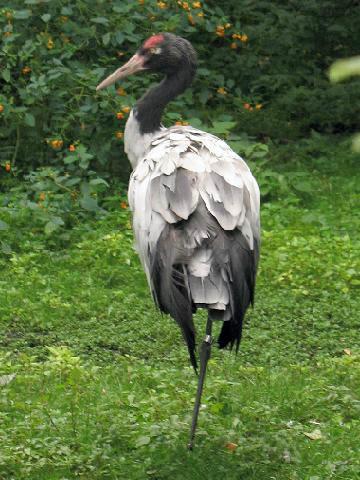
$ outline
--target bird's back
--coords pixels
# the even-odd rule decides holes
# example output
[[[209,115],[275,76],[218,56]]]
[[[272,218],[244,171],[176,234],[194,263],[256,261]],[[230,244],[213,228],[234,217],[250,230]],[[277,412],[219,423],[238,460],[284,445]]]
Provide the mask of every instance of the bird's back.
[[[259,209],[259,190],[256,182],[245,162],[223,141],[214,136],[190,127],[172,127],[161,132],[153,139],[145,156],[138,164],[132,175],[129,188],[129,202],[133,212],[133,224],[137,248],[147,276],[156,303],[163,312],[170,313],[181,327],[189,348],[190,356],[194,361],[195,332],[191,314],[199,307],[208,308],[211,318],[225,321],[219,339],[219,346],[239,344],[243,318],[246,310],[253,298],[260,240]]]

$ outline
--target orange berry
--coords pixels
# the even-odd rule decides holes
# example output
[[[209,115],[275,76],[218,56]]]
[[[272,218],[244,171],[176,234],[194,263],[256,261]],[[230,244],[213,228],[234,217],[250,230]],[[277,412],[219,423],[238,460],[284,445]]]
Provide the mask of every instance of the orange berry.
[[[175,124],[175,126],[182,126],[182,121],[176,121]]]
[[[115,137],[118,139],[122,139],[124,135],[124,133],[120,131],[116,131],[118,132],[115,132]]]
[[[190,9],[188,2],[183,2],[182,4],[182,8],[185,10],[189,11]]]
[[[241,36],[240,40],[245,43],[246,42],[248,41],[248,36],[245,34]]]
[[[39,201],[44,201],[46,199],[46,195],[45,192],[41,192],[39,195]]]
[[[69,147],[69,151],[72,152],[74,152],[76,149],[75,145],[73,144],[72,143]]]
[[[225,28],[230,28],[232,25],[230,23],[226,23],[225,26]]]
[[[128,205],[127,206],[127,202],[123,201],[121,201],[120,206],[122,209],[126,209]]]
[[[47,47],[48,49],[52,49],[54,47],[54,43],[52,39],[50,37],[47,42]]]
[[[158,8],[162,9],[166,9],[167,8],[167,4],[165,2],[159,1],[157,3]]]
[[[200,12],[196,15],[199,17],[204,17],[204,13],[202,12]]]
[[[1,103],[0,105],[0,112],[1,114],[4,110],[4,107]]]
[[[11,171],[11,167],[10,163],[7,163],[6,162],[5,167],[6,172],[10,172]]]
[[[31,68],[29,66],[25,66],[22,70],[22,73],[25,75],[31,72]]]
[[[243,105],[246,110],[249,110],[251,107],[249,103],[244,103],[244,105]]]
[[[238,47],[237,43],[236,42],[232,42],[230,46],[231,49],[237,49]]]
[[[130,112],[131,108],[129,106],[125,106],[123,107],[122,108],[122,112],[125,112],[123,113],[128,114]]]
[[[222,95],[227,95],[227,93],[224,87],[220,87],[217,89],[217,93],[221,94]]]
[[[198,1],[192,3],[193,8],[197,9],[200,8],[201,8],[201,3]]]
[[[263,105],[262,104],[258,104],[254,107],[258,110],[262,109]]]
[[[116,116],[118,120],[120,120],[124,118],[124,114],[121,112],[117,112]]]
[[[124,88],[120,87],[117,90],[117,94],[120,96],[126,96],[126,92]]]

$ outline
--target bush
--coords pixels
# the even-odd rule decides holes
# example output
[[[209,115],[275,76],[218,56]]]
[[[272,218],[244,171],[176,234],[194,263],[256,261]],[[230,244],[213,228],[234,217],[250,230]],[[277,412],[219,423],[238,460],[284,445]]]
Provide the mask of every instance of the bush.
[[[339,5],[335,0],[320,2],[309,0],[300,8],[280,1],[271,2],[230,1],[221,7],[214,1],[201,2],[119,1],[112,2],[13,0],[11,7],[1,9],[0,26],[2,30],[0,114],[4,123],[1,134],[0,162],[11,161],[27,171],[40,165],[58,165],[60,160],[57,153],[78,141],[89,147],[97,169],[126,176],[129,170],[122,151],[122,132],[128,109],[152,80],[142,75],[121,84],[116,93],[114,88],[104,93],[96,94],[95,87],[103,76],[133,53],[145,38],[155,31],[171,31],[189,38],[198,49],[200,60],[198,76],[193,88],[170,106],[168,121],[195,116],[208,123],[226,111],[237,123],[237,129],[256,135],[269,135],[280,139],[316,128],[328,131],[354,127],[358,113],[359,82],[354,79],[350,85],[330,85],[326,78],[326,70],[334,58],[351,55],[356,44],[360,41],[353,2]]]
[[[28,208],[37,225],[50,234],[73,224],[79,214],[102,213],[97,200],[113,178],[126,182],[131,169],[123,151],[123,129],[131,106],[153,80],[149,75],[137,76],[96,94],[95,87],[103,77],[134,53],[144,39],[157,31],[170,31],[188,38],[195,46],[199,54],[198,74],[192,88],[169,105],[164,120],[166,125],[185,121],[226,138],[236,151],[251,160],[267,197],[283,187],[284,179],[268,168],[267,148],[248,135],[268,143],[268,139],[286,141],[314,130],[331,132],[353,129],[359,116],[359,80],[353,79],[345,85],[331,85],[326,76],[327,68],[335,58],[352,55],[360,35],[352,2],[344,5],[332,0],[321,2],[308,0],[300,7],[277,0],[273,2],[230,1],[220,6],[212,0],[201,2],[138,0],[105,1],[13,0],[10,6],[0,10],[1,49],[0,92],[0,181],[4,192],[11,184],[3,182],[13,174],[26,176],[27,181],[22,188],[17,187],[4,199],[7,218],[20,208]],[[14,195],[21,199],[21,205],[14,204]]]

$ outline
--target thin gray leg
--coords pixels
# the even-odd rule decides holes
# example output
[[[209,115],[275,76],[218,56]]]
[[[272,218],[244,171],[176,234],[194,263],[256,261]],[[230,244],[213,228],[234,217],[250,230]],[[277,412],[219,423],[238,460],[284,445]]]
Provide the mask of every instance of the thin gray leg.
[[[210,357],[211,351],[211,345],[212,339],[211,335],[212,329],[212,321],[208,316],[206,327],[206,334],[201,346],[200,353],[200,374],[199,374],[197,390],[194,408],[191,429],[190,436],[190,440],[188,445],[188,449],[192,450],[194,446],[195,432],[196,430],[199,411],[201,399],[206,373],[207,364]]]

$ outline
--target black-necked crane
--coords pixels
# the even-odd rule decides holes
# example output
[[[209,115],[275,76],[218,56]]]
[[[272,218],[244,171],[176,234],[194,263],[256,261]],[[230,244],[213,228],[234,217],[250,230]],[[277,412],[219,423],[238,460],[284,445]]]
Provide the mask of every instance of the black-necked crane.
[[[133,168],[128,191],[129,203],[133,216],[133,227],[136,245],[155,303],[162,312],[170,314],[180,327],[188,349],[191,363],[196,371],[194,315],[198,308],[208,309],[206,333],[200,349],[200,369],[189,444],[192,450],[206,369],[211,350],[213,321],[223,321],[218,341],[219,348],[239,346],[245,312],[253,301],[260,240],[259,203],[259,188],[246,163],[222,140],[210,134],[188,126],[162,127],[161,120],[163,110],[170,101],[190,86],[196,71],[196,53],[188,40],[169,33],[161,33],[148,38],[129,61],[99,84],[97,91],[141,70],[161,74],[164,78],[158,85],[148,90],[131,111],[125,129],[125,151]]]

